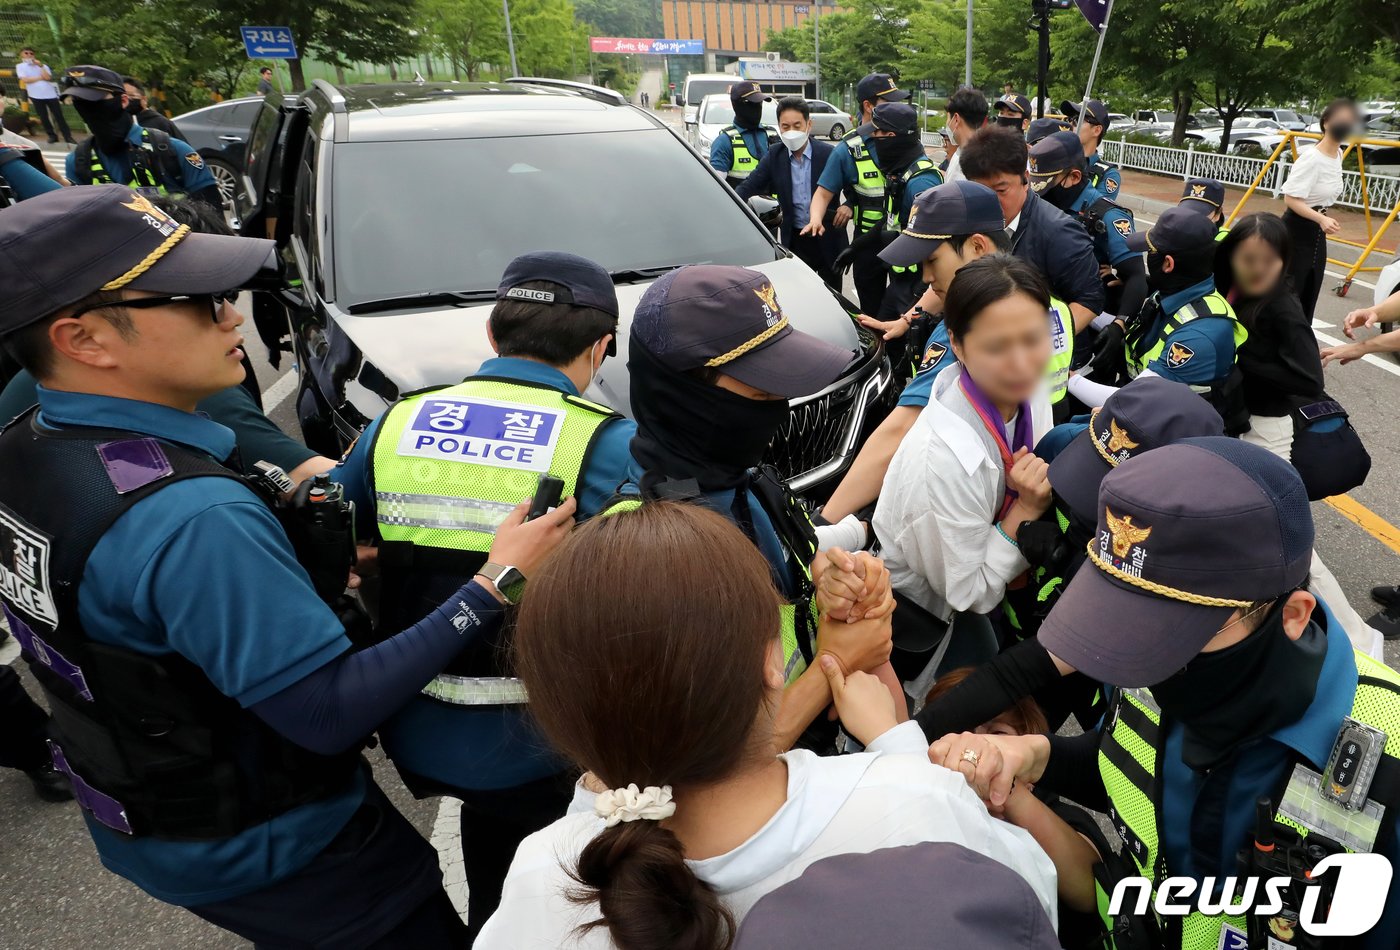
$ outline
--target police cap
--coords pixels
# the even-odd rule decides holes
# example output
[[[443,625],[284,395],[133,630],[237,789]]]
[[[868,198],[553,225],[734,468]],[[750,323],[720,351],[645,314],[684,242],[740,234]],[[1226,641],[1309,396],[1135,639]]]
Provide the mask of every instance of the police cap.
[[[1048,186],[1054,177],[1068,171],[1077,169],[1083,171],[1086,167],[1086,161],[1079,138],[1073,132],[1056,132],[1035,143],[1029,150],[1028,170],[1031,180],[1031,189],[1038,193]]]
[[[164,213],[138,192],[120,185],[110,184],[60,189],[22,201],[0,215],[0,337],[55,314],[97,291],[128,289],[173,294],[205,294],[239,289],[263,272],[275,273],[279,265],[274,241],[194,232]]]
[[[1064,131],[1072,131],[1072,127],[1060,119],[1046,117],[1033,120],[1027,130],[1026,137],[1028,143],[1032,145],[1057,132]]]
[[[122,75],[110,69],[93,65],[79,65],[66,68],[60,80],[61,96],[87,100],[99,100],[105,98],[110,94],[121,97],[125,92]]]
[[[615,286],[610,274],[597,263],[577,255],[556,251],[537,251],[518,256],[507,265],[495,295],[498,300],[515,299],[547,304],[566,304],[599,310],[617,318],[619,314]],[[526,288],[521,285],[530,282],[547,282],[556,286],[549,289]]]
[[[1031,102],[1025,95],[1010,93],[1004,95],[997,100],[995,106],[1000,109],[1007,109],[1017,112],[1024,118],[1029,118],[1031,114]]]
[[[877,130],[908,135],[918,134],[918,112],[913,106],[902,102],[881,102],[872,110],[872,120],[859,127],[858,132],[861,137],[868,138]]]
[[[1213,252],[1217,229],[1216,225],[1203,215],[1179,205],[1170,208],[1162,214],[1151,229],[1146,231],[1137,231],[1124,237],[1130,250],[1182,257],[1199,257]]]
[[[906,100],[911,95],[908,91],[899,89],[893,77],[887,73],[873,73],[867,75],[860,80],[856,87],[856,96],[858,101],[892,102]]]
[[[1315,531],[1305,486],[1293,465],[1259,446],[1224,436],[1181,440],[1122,463],[1104,478],[1097,501],[1097,533],[1088,550],[1089,560],[1077,573],[1037,634],[1046,650],[1094,680],[1128,688],[1156,685],[1182,669],[1228,623],[1235,611],[1291,593],[1307,582]]]
[[[672,371],[683,372],[704,367],[716,369],[748,385],[788,399],[813,394],[837,380],[856,354],[793,328],[777,297],[777,289],[764,273],[734,265],[689,265],[666,274],[645,291],[636,309],[630,331],[630,346],[640,347]]]
[[[1208,178],[1191,178],[1186,184],[1177,206],[1206,214],[1221,211],[1225,195],[1224,185],[1217,180]]]
[[[766,102],[772,99],[771,95],[763,91],[757,83],[750,81],[744,81],[732,85],[729,89],[729,95],[732,103],[736,104],[742,101],[757,102]]]
[[[1003,211],[994,191],[982,184],[960,179],[931,188],[916,196],[907,224],[898,237],[880,253],[880,259],[891,266],[911,266],[922,262],[932,255],[939,245],[954,235],[989,234],[1004,230],[1006,226]]]

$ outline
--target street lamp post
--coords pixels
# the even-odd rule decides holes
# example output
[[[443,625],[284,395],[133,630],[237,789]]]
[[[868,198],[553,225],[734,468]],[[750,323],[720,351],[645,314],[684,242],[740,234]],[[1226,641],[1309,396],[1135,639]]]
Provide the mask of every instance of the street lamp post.
[[[973,0],[967,0],[965,51],[965,85],[971,87],[973,80]]]
[[[815,64],[816,75],[815,84],[815,97],[820,100],[822,96],[820,66],[820,10],[821,0],[814,0],[814,22]]]
[[[511,25],[509,6],[509,0],[503,0],[503,6],[511,68],[513,76],[519,76],[520,74],[516,58],[515,47]]]

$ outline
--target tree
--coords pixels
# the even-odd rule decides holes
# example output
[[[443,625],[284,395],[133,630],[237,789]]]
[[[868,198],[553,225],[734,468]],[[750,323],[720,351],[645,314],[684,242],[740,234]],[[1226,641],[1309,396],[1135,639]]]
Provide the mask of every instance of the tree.
[[[428,38],[429,49],[448,58],[456,68],[465,73],[467,81],[476,81],[482,64],[506,62],[507,52],[502,4],[496,0],[422,0],[420,7],[424,33]]]
[[[578,62],[587,63],[587,27],[577,23],[572,0],[512,0],[511,16],[515,39],[517,60],[521,73],[528,76],[560,77],[578,74]]]
[[[593,35],[649,38],[660,37],[662,29],[659,4],[643,0],[581,0],[575,4],[578,18],[594,27]]]

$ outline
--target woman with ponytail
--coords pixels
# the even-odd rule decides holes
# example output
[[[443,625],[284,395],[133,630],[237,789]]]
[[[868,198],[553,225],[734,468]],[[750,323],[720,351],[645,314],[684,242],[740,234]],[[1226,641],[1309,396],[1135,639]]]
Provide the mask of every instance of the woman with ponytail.
[[[1026,833],[991,817],[961,775],[930,764],[922,732],[912,721],[897,726],[893,698],[879,680],[865,673],[844,671],[830,654],[819,658],[846,731],[866,746],[865,753],[823,758],[805,750],[775,751],[775,719],[784,684],[779,628],[780,599],[763,556],[731,523],[701,507],[658,502],[592,520],[577,529],[534,576],[520,610],[514,644],[516,669],[530,691],[530,709],[547,737],[602,787],[589,812],[570,815],[525,840],[508,875],[500,908],[481,933],[477,948],[619,948],[623,950],[712,950],[730,947],[737,924],[758,899],[824,857],[930,841],[952,841],[1010,867],[1029,882],[1052,920],[1055,914],[1055,871],[1048,858]]]

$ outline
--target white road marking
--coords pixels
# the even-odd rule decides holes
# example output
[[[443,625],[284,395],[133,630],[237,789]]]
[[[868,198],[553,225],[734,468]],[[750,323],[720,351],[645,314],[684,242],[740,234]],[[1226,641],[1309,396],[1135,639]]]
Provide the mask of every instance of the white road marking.
[[[1379,356],[1375,354],[1366,354],[1361,360],[1384,370],[1396,376],[1400,376],[1400,366],[1388,358]],[[1329,346],[1340,346],[1345,345],[1347,341],[1341,340],[1324,333],[1314,331],[1315,335],[1319,341]]]
[[[265,414],[270,414],[274,411],[289,397],[295,392],[298,384],[297,374],[296,370],[290,370],[283,375],[269,387],[264,390],[262,395]]]
[[[431,844],[439,854],[439,861],[443,876],[444,887],[458,913],[466,920],[468,905],[468,890],[465,878],[465,868],[460,837],[460,800],[449,797],[442,797],[430,839]]]

